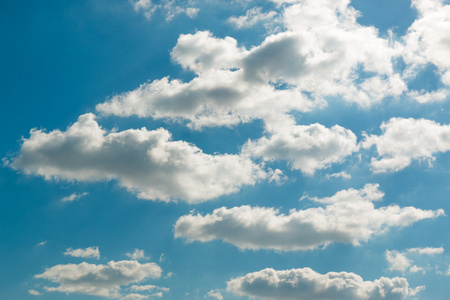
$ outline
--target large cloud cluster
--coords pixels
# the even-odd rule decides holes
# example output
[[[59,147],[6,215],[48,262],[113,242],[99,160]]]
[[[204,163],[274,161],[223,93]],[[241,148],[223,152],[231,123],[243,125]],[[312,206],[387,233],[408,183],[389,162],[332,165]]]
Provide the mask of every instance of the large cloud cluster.
[[[359,13],[349,5],[349,1],[306,0],[284,7],[282,20],[285,30],[268,36],[261,44],[250,49],[239,47],[237,41],[231,37],[217,38],[207,31],[200,31],[194,34],[181,35],[172,52],[172,58],[184,68],[197,74],[194,79],[185,83],[178,80],[160,79],[142,85],[135,90],[115,96],[108,101],[97,106],[97,111],[107,115],[132,116],[159,118],[180,118],[190,121],[192,127],[231,125],[257,118],[269,121],[271,116],[288,113],[293,110],[307,111],[327,96],[340,96],[349,101],[368,106],[388,96],[398,96],[404,92],[406,85],[393,68],[392,59],[400,55],[397,49],[389,44],[389,40],[378,36],[376,28],[362,26],[355,21]]]

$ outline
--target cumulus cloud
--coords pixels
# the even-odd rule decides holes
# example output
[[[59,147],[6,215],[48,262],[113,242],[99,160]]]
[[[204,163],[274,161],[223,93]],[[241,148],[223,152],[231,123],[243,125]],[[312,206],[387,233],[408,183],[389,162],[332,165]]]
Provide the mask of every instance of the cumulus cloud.
[[[199,241],[204,242],[219,239],[237,246],[242,249],[270,249],[286,251],[315,249],[319,246],[337,242],[358,245],[361,241],[366,241],[374,235],[382,234],[393,227],[399,228],[408,226],[420,220],[437,217],[445,213],[442,209],[434,211],[407,207],[402,208],[397,205],[375,208],[374,201],[380,201],[384,195],[378,188],[377,184],[367,184],[362,190],[353,189],[343,190],[328,198],[315,198],[311,200],[323,206],[300,210],[291,209],[289,214],[280,214],[278,210],[272,208],[244,206],[229,208],[224,207],[216,209],[210,214],[203,215],[193,212],[178,219],[175,225],[175,237],[185,238],[189,241]]]
[[[150,278],[159,278],[162,271],[160,267],[154,263],[141,264],[136,261],[111,261],[104,265],[97,265],[84,262],[80,264],[75,264],[57,265],[47,269],[41,274],[35,275],[35,278],[48,280],[59,285],[55,287],[50,287],[46,286],[45,289],[50,292],[79,293],[89,295],[108,297],[120,297],[121,287]]]
[[[308,174],[313,174],[316,170],[325,168],[333,163],[342,162],[348,156],[358,150],[357,143],[357,138],[353,132],[340,126],[336,125],[329,129],[318,123],[310,125],[282,126],[277,127],[269,137],[263,137],[255,141],[249,141],[243,148],[243,152],[255,157],[261,157],[264,161],[281,160],[287,160],[291,165],[292,169],[296,169]]]
[[[230,280],[227,284],[227,290],[237,295],[242,296],[254,297],[265,300],[294,300],[302,299],[315,300],[324,299],[347,300],[378,300],[382,299],[397,300],[406,299],[408,296],[416,294],[416,290],[410,288],[406,279],[397,277],[391,278],[382,277],[373,281],[365,281],[357,274],[346,272],[330,272],[323,275],[316,272],[309,268],[304,268],[279,271],[269,268]]]
[[[411,260],[407,258],[405,254],[394,250],[392,251],[386,250],[385,255],[387,261],[389,262],[390,266],[390,270],[394,270],[402,272],[404,272],[412,267],[412,262]]]
[[[146,257],[145,254],[144,250],[136,249],[135,249],[133,253],[127,253],[126,255],[130,258],[134,260],[145,259],[149,259],[149,257]]]
[[[92,258],[99,259],[100,257],[100,253],[98,247],[89,247],[85,249],[76,249],[68,248],[64,254],[69,256],[83,258]]]
[[[387,97],[399,97],[407,88],[400,75],[394,71],[392,60],[400,55],[400,50],[390,44],[389,38],[381,38],[374,27],[366,27],[357,23],[358,12],[349,5],[349,1],[321,0],[306,0],[287,6],[282,6],[280,16],[284,31],[268,35],[261,44],[249,49],[239,46],[233,37],[217,38],[207,31],[181,35],[171,54],[173,61],[196,74],[195,78],[188,82],[166,77],[143,84],[134,90],[117,95],[96,107],[97,111],[105,115],[132,116],[187,120],[192,128],[232,125],[257,119],[269,120],[293,111],[307,111],[323,103],[327,96],[339,96],[348,101],[367,107]],[[253,8],[244,16],[230,19],[232,23],[244,26],[272,17],[273,12],[263,14],[260,8]]]
[[[228,20],[229,23],[240,29],[242,28],[246,28],[251,27],[259,23],[273,20],[273,19],[277,14],[275,11],[263,12],[261,7],[255,7],[248,10],[247,11],[245,15],[237,17],[235,16],[230,17]]]
[[[76,201],[85,196],[89,194],[86,192],[78,194],[77,193],[73,193],[70,195],[62,198],[61,201],[64,202],[69,202]]]
[[[100,127],[93,114],[86,114],[79,117],[78,121],[64,131],[56,130],[47,133],[41,130],[32,129],[30,138],[24,139],[19,155],[9,164],[16,169],[21,169],[27,174],[43,175],[47,180],[54,178],[58,179],[84,181],[117,180],[120,185],[137,194],[138,198],[168,201],[172,199],[181,199],[190,202],[199,202],[236,192],[245,185],[252,185],[267,175],[248,158],[237,155],[207,155],[195,146],[183,141],[172,141],[170,132],[162,128],[150,131],[145,128],[118,132],[108,132]]]
[[[444,0],[412,0],[412,6],[418,10],[418,17],[410,27],[407,33],[403,38],[403,57],[408,66],[407,72],[405,72],[405,78],[413,76],[422,69],[430,64],[436,65],[442,83],[444,87],[434,91],[410,91],[408,95],[420,103],[424,103],[447,100],[450,94],[450,59],[448,55],[450,48],[450,13],[450,5],[444,4]]]
[[[412,6],[416,8],[419,14],[418,18],[414,22],[410,27],[407,34],[403,38],[405,42],[404,56],[407,63],[414,64],[424,65],[431,63],[438,67],[442,72],[450,70],[450,60],[448,53],[450,50],[450,20],[448,17],[450,14],[450,5],[444,4],[442,0],[412,0]]]
[[[382,124],[380,127],[383,132],[383,135],[366,135],[365,139],[362,143],[363,148],[369,148],[375,145],[379,156],[378,158],[372,158],[371,166],[375,172],[395,172],[403,169],[410,165],[413,160],[421,160],[430,163],[435,160],[434,153],[445,152],[450,151],[450,125],[442,125],[433,121],[424,119],[414,119],[392,118],[387,122]]]

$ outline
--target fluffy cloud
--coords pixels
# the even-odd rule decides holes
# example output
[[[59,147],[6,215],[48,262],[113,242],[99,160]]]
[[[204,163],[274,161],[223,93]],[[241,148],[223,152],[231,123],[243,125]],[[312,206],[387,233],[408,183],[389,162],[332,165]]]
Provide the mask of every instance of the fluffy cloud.
[[[307,174],[312,174],[314,171],[328,167],[330,164],[343,161],[345,157],[358,150],[356,138],[352,131],[336,125],[329,129],[317,123],[306,126],[280,126],[274,131],[270,137],[263,137],[255,141],[250,141],[243,147],[243,152],[255,157],[262,157],[264,161],[280,160],[280,159],[288,161],[291,165],[293,169],[297,169]]]
[[[433,154],[440,152],[445,152],[450,150],[450,125],[441,125],[431,120],[419,119],[414,119],[392,118],[387,123],[383,123],[380,127],[383,131],[383,135],[371,135],[366,137],[362,143],[362,147],[369,148],[375,144],[379,157],[372,159],[371,166],[375,172],[393,172],[401,170],[405,168],[411,164],[413,160],[423,160],[431,163],[435,159]]]
[[[98,247],[89,247],[85,249],[76,249],[68,248],[64,254],[69,256],[83,258],[92,258],[99,259],[100,257],[100,253]]]
[[[405,254],[394,250],[392,251],[386,250],[385,254],[386,260],[389,262],[390,266],[390,270],[394,270],[398,271],[403,272],[411,268],[411,264],[412,262],[411,260],[407,258]]]
[[[243,185],[251,185],[267,175],[247,158],[236,155],[207,155],[195,146],[183,141],[172,141],[170,132],[162,128],[150,131],[144,128],[137,130],[128,130],[120,132],[107,132],[98,125],[93,114],[86,114],[79,117],[78,121],[64,131],[56,130],[47,133],[41,130],[32,130],[30,138],[24,140],[19,154],[10,165],[14,168],[21,169],[27,174],[43,175],[48,180],[54,178],[83,181],[117,180],[121,186],[137,193],[138,197],[145,199],[159,199],[165,201],[172,199],[181,199],[190,202],[204,201],[238,191]]]
[[[417,10],[419,14],[418,18],[410,27],[405,37],[404,35],[405,46],[404,55],[407,62],[411,64],[417,64],[424,65],[431,63],[438,67],[440,70],[445,71],[450,69],[450,57],[447,55],[450,50],[450,17],[450,5],[444,5],[442,0],[412,0],[412,4]]]
[[[368,106],[386,97],[399,96],[406,90],[406,86],[399,74],[394,72],[392,59],[400,55],[399,50],[389,44],[389,39],[381,38],[374,27],[366,27],[357,23],[358,12],[349,5],[349,1],[321,0],[307,0],[281,7],[282,23],[286,31],[268,35],[261,44],[250,49],[239,47],[237,41],[231,37],[217,38],[207,31],[181,35],[172,52],[172,60],[196,75],[189,83],[167,77],[143,84],[135,90],[117,95],[96,107],[97,111],[105,115],[132,116],[188,120],[191,127],[234,125],[256,119],[267,120],[292,111],[307,111],[323,102],[326,96],[340,96],[348,101],[357,103],[362,106]],[[258,7],[248,11],[246,16],[230,19],[239,26],[244,26],[272,16],[272,11],[264,15]]]
[[[230,280],[227,284],[227,289],[236,294],[242,296],[254,297],[265,300],[291,300],[305,299],[312,300],[332,299],[339,300],[378,300],[382,299],[397,300],[405,299],[410,295],[415,295],[416,291],[410,288],[406,279],[397,277],[393,278],[387,278],[383,277],[373,281],[365,281],[357,274],[345,272],[330,272],[326,274],[320,274],[309,268],[295,269],[279,271],[269,268]]]
[[[133,253],[127,253],[126,255],[130,258],[134,260],[145,259],[149,259],[149,258],[145,256],[145,254],[144,250],[136,249],[135,249]]]
[[[291,209],[288,215],[280,214],[277,209],[245,206],[230,208],[222,207],[205,216],[193,213],[180,217],[175,224],[175,237],[185,238],[189,241],[199,241],[204,242],[219,239],[233,244],[242,249],[272,249],[285,251],[314,249],[320,246],[336,242],[358,244],[362,241],[367,241],[371,236],[384,233],[391,227],[403,227],[408,226],[420,220],[437,217],[444,214],[444,210],[423,210],[412,207],[401,208],[397,205],[375,208],[374,201],[380,201],[384,194],[378,189],[378,185],[368,184],[361,190],[350,189],[340,191],[331,197],[318,199],[313,197],[314,202],[322,204],[322,207],[316,207],[303,210]]]
[[[399,271],[403,273],[407,271],[411,273],[415,273],[421,271],[425,274],[425,267],[418,267],[417,265],[413,265],[414,260],[410,257],[412,256],[417,258],[419,254],[420,255],[434,256],[445,252],[443,247],[436,248],[430,247],[425,248],[411,248],[401,252],[394,250],[386,250],[385,257],[390,266],[390,270],[395,271]]]
[[[35,275],[36,278],[45,279],[58,284],[56,287],[45,287],[46,290],[50,292],[79,293],[107,297],[120,297],[121,286],[125,286],[136,282],[140,282],[148,278],[159,278],[162,271],[160,267],[153,263],[140,264],[138,261],[111,261],[104,265],[89,264],[85,262],[78,264],[57,265],[47,269],[41,274]]]
[[[450,50],[450,16],[450,5],[444,5],[443,0],[413,0],[411,5],[417,9],[419,16],[410,27],[407,34],[403,38],[404,43],[403,56],[405,61],[408,65],[408,70],[405,77],[414,76],[421,68],[425,67],[429,64],[433,64],[438,68],[441,81],[446,87],[438,90],[429,92],[423,91],[412,91],[408,94],[418,102],[423,103],[446,100],[450,93],[450,58],[448,54]]]

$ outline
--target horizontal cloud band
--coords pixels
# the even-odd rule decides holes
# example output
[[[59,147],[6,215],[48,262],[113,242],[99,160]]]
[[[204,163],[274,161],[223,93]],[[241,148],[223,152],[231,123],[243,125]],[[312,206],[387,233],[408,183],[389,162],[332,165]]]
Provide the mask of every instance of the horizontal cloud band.
[[[265,300],[322,300],[326,299],[341,300],[400,300],[404,299],[408,296],[413,296],[423,288],[410,289],[406,279],[397,277],[391,279],[383,277],[373,281],[365,281],[357,274],[345,272],[330,272],[323,275],[316,272],[309,268],[295,269],[279,271],[269,268],[230,280],[227,284],[227,290],[235,294],[242,296],[255,297]]]
[[[175,237],[185,238],[189,241],[199,241],[204,242],[219,239],[230,243],[242,249],[270,249],[286,251],[314,249],[320,246],[336,242],[358,244],[376,234],[382,234],[392,227],[403,227],[408,226],[420,220],[436,217],[445,214],[442,209],[434,211],[428,210],[423,210],[412,207],[401,208],[397,205],[375,208],[373,201],[381,200],[383,193],[378,190],[378,185],[368,184],[361,190],[350,189],[341,191],[329,198],[313,199],[317,203],[325,204],[325,206],[299,210],[292,209],[288,215],[280,214],[278,210],[271,208],[243,206],[228,209],[224,207],[215,210],[210,214],[204,216],[192,213],[179,218],[175,225]]]

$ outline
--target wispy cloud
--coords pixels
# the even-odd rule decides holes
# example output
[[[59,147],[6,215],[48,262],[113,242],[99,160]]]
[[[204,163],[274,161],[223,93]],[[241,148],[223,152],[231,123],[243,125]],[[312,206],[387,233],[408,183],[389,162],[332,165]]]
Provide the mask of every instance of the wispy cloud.
[[[73,193],[70,195],[62,198],[61,201],[64,202],[69,202],[76,201],[85,196],[89,194],[86,192],[82,192],[84,193],[76,194],[78,193]]]

